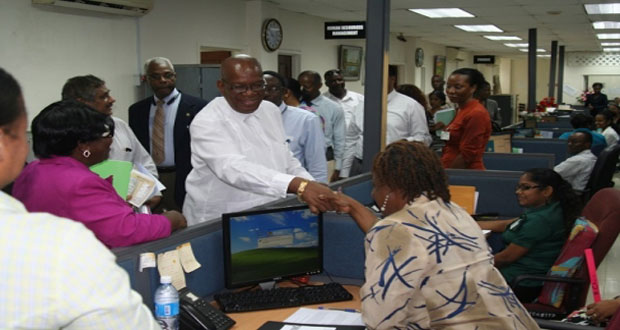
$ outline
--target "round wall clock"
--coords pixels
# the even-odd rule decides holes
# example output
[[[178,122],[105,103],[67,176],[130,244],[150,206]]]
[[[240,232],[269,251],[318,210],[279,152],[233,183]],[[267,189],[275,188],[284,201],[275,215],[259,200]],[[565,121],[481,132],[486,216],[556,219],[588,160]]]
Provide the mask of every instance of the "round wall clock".
[[[278,20],[271,18],[273,19],[268,19],[263,23],[262,32],[262,42],[265,49],[270,52],[277,50],[280,46],[282,42],[283,38],[283,32],[282,27]]]
[[[422,48],[416,48],[415,53],[415,66],[418,67],[422,67],[424,62],[424,52]]]

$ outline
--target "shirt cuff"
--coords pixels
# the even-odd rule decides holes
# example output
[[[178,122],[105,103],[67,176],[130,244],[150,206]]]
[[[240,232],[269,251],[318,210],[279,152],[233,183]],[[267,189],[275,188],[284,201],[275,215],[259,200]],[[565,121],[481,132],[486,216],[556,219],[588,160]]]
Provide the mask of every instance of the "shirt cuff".
[[[340,171],[342,167],[343,160],[341,158],[339,159],[335,159],[335,170],[336,170]]]
[[[277,173],[273,178],[274,187],[276,187],[277,191],[280,192],[280,198],[282,198],[286,197],[288,189],[290,182],[296,177],[293,175],[281,173]]]

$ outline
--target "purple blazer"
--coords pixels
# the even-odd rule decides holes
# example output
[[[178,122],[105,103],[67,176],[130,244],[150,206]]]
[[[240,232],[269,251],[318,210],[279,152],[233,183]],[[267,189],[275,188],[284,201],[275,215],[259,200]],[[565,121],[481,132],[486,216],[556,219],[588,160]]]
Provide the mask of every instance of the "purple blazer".
[[[29,212],[45,212],[81,222],[94,233],[99,240],[110,248],[128,246],[169,236],[171,232],[171,226],[169,220],[161,215],[137,214],[115,191],[110,181],[101,178],[86,166],[73,158],[64,156],[34,161],[27,165],[15,182],[12,192],[13,196],[22,202]]]

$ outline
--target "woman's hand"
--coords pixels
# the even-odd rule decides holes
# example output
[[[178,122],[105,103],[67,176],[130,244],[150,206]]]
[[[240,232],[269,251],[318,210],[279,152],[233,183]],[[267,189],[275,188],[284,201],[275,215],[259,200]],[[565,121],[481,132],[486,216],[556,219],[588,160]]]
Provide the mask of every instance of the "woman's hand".
[[[321,196],[324,199],[329,200],[330,204],[334,205],[337,212],[350,214],[364,233],[367,233],[378,220],[376,216],[369,210],[356,200],[340,192],[333,192],[333,194]]]
[[[186,228],[187,226],[186,218],[179,212],[174,210],[170,211],[167,211],[161,214],[164,215],[170,221],[171,225],[171,232],[175,231],[179,229]]]
[[[603,322],[611,317],[617,312],[620,307],[620,299],[614,299],[612,300],[604,300],[588,305],[587,308],[586,314],[591,317],[594,322],[598,323]]]
[[[160,196],[154,196],[150,199],[143,204],[153,209],[161,202],[162,198],[161,194]]]

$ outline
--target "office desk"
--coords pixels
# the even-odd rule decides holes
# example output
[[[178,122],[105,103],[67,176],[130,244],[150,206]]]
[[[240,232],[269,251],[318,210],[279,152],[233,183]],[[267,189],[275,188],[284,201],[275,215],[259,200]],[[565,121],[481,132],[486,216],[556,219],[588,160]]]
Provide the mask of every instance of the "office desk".
[[[343,309],[347,308],[360,310],[361,304],[359,293],[360,286],[350,285],[342,285],[353,295],[353,299],[354,300],[322,304],[308,305],[298,307],[294,307],[239,313],[229,313],[227,315],[237,322],[231,329],[239,330],[244,329],[257,329],[268,321],[283,321],[295,312],[301,307],[312,308],[318,308],[319,306],[323,306],[327,308],[338,308]]]

